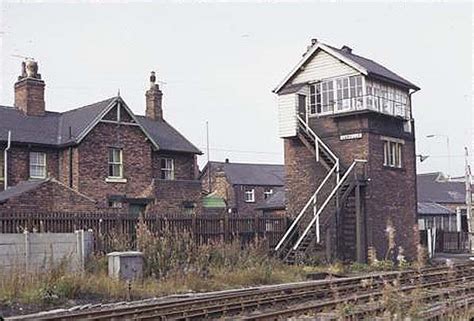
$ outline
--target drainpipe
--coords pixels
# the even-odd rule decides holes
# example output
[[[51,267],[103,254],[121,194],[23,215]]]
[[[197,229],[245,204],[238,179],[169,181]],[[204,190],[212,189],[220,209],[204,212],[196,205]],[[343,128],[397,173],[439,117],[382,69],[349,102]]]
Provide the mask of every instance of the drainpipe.
[[[8,137],[7,146],[5,150],[4,151],[4,189],[5,191],[8,187],[8,152],[11,146],[11,131],[8,131]]]

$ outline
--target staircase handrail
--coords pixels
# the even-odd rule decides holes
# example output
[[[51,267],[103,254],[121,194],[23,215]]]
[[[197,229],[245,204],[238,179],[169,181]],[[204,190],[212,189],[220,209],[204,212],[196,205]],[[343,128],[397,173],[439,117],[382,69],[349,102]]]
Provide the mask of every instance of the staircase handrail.
[[[293,250],[296,250],[311,228],[316,221],[319,217],[321,213],[325,208],[331,199],[340,187],[345,181],[357,163],[367,163],[367,160],[358,159],[354,159],[353,163],[350,166],[343,176],[339,181],[326,199],[322,206],[318,209],[318,211],[306,228],[301,237],[298,239],[293,248]]]
[[[289,227],[284,235],[280,240],[276,247],[275,246],[275,251],[278,251],[288,237],[296,226],[300,220],[304,215],[306,211],[312,202],[316,199],[317,195],[331,175],[335,172],[338,165],[336,163],[328,173],[316,191],[311,197],[300,212],[299,214]]]
[[[334,159],[335,163],[339,164],[339,159],[330,149],[319,137],[310,127],[308,123],[303,120],[298,114],[297,117],[297,118],[299,122],[303,124],[306,131],[312,135],[317,143],[318,144],[322,146],[330,156]]]

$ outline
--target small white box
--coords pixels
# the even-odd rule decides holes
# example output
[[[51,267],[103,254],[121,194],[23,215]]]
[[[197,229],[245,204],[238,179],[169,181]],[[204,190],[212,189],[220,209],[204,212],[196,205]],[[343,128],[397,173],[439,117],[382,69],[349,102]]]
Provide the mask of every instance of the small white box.
[[[136,280],[142,278],[143,272],[143,253],[136,251],[127,251],[125,252],[112,252],[107,254],[108,258],[108,263],[109,277],[118,279],[131,281]]]

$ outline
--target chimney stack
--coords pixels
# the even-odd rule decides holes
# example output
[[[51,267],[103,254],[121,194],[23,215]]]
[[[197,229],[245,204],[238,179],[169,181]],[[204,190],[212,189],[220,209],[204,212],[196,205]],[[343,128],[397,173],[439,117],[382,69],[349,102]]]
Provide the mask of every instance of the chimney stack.
[[[159,120],[163,120],[162,99],[163,94],[159,87],[156,83],[156,76],[153,70],[150,77],[150,89],[146,93],[146,117],[157,121]]]
[[[44,96],[45,84],[38,72],[38,66],[37,62],[31,59],[28,59],[22,63],[22,72],[14,86],[15,98],[14,106],[21,110],[25,115],[32,116],[43,116],[45,113],[45,103]]]

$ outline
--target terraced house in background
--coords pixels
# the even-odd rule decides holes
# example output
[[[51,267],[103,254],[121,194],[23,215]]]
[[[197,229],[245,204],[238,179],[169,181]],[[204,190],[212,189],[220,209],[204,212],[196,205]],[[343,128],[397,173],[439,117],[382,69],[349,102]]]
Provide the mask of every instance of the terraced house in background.
[[[112,97],[96,103],[61,113],[47,111],[44,98],[45,84],[38,72],[38,66],[35,61],[29,60],[22,64],[22,72],[14,86],[15,94],[14,106],[0,106],[0,190],[0,208],[24,209],[37,207],[52,210],[76,210],[113,208],[133,212],[156,211],[162,213],[189,211],[200,211],[201,190],[198,176],[197,155],[202,153],[163,118],[162,95],[153,72],[150,78],[150,88],[146,93],[146,105],[145,116],[135,115],[120,96]]]
[[[237,163],[233,163],[226,159],[225,162],[212,161],[206,164],[201,173],[200,178],[202,183],[203,193],[214,197],[218,197],[224,201],[226,205],[227,212],[231,213],[250,214],[259,214],[255,211],[262,211],[260,207],[277,195],[284,189],[284,166],[275,164]]]
[[[289,262],[309,254],[348,260],[366,261],[368,248],[373,248],[380,258],[388,252],[387,228],[393,232],[396,248],[391,250],[391,254],[400,253],[408,257],[413,257],[418,243],[417,217],[414,121],[412,115],[411,95],[419,90],[417,86],[372,60],[357,55],[347,46],[336,48],[313,39],[304,55],[293,69],[273,91],[278,95],[279,125],[280,137],[284,139],[287,213],[296,220],[275,249]]]

